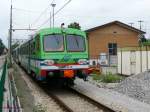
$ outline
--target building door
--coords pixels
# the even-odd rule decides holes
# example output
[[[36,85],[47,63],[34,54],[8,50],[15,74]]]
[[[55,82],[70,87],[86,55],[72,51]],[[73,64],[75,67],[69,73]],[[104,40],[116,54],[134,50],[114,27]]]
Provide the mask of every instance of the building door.
[[[109,65],[117,65],[117,43],[108,43],[108,47],[109,57]]]

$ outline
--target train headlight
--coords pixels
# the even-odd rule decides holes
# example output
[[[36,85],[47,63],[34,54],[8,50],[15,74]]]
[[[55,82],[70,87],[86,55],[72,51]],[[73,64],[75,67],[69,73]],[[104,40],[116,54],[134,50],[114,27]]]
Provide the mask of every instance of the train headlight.
[[[54,60],[46,60],[42,63],[45,65],[49,65],[50,66],[54,64]]]
[[[88,61],[85,59],[79,59],[78,62],[78,64],[88,64]]]

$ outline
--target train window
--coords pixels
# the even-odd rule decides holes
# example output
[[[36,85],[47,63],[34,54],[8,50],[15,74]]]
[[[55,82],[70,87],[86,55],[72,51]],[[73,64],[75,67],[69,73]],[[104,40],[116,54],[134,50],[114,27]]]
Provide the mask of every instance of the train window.
[[[39,35],[35,38],[37,38],[36,43],[36,48],[38,52],[40,49],[40,39]]]
[[[35,46],[35,40],[33,43],[33,54],[35,54],[35,49],[36,51]]]
[[[32,41],[30,45],[31,54],[35,54],[35,41]]]
[[[57,35],[48,35],[44,37],[44,51],[63,51],[64,49],[64,40],[63,35],[55,34]]]
[[[66,39],[67,41],[67,51],[85,51],[85,39],[83,37],[76,35],[67,35]]]

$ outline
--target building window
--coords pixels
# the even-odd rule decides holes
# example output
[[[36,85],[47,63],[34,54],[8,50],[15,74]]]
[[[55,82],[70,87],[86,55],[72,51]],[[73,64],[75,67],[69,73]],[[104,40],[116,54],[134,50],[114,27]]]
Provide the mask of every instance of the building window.
[[[108,45],[109,55],[117,55],[117,43],[109,43]]]

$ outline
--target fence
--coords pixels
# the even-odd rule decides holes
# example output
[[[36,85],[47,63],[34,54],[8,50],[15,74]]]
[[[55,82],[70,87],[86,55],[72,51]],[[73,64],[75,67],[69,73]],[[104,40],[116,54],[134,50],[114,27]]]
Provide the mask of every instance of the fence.
[[[101,73],[106,74],[109,72],[110,72],[114,74],[118,73],[117,72],[117,63],[118,59],[117,61],[117,55],[109,55],[105,53],[101,53],[101,55],[93,56],[91,56],[95,58],[90,59],[90,65],[95,67],[95,68],[99,69]]]
[[[146,71],[150,69],[150,46],[143,46],[141,47],[133,47],[119,48],[118,51],[118,73],[126,75],[131,75],[140,73]]]
[[[19,99],[17,95],[17,91],[14,81],[12,74],[8,74],[7,65],[7,61],[5,61],[1,69],[0,70],[1,71],[0,74],[0,112],[22,112],[22,109],[21,108]],[[1,58],[0,61],[4,60],[6,58]]]
[[[7,67],[7,63],[6,60],[3,66],[2,66],[0,70],[1,70],[0,77],[0,112],[2,112],[3,103],[4,97],[4,86],[6,74]]]
[[[116,55],[102,54],[101,55],[93,56],[95,58],[91,58],[90,61],[90,65],[96,66],[97,65],[110,67],[113,66],[117,66],[117,60],[118,62],[117,57],[117,55]]]

